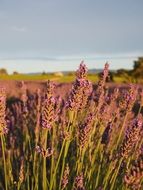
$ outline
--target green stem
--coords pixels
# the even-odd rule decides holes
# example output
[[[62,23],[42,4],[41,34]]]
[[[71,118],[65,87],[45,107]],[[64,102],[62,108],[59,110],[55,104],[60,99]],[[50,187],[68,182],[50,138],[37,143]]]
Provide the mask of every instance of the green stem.
[[[120,141],[121,139],[122,134],[124,129],[125,124],[128,114],[127,112],[124,118],[123,124],[120,131],[116,144],[115,149],[117,149]]]
[[[119,172],[120,167],[123,160],[123,158],[121,158],[119,162],[119,164],[116,170],[115,174],[112,179],[111,182],[112,183],[111,186],[110,190],[113,190],[117,176]]]
[[[55,146],[54,140],[55,142],[56,137],[56,133],[55,128],[57,126],[53,126],[52,131],[52,135],[51,139],[52,143],[52,150],[53,150],[57,149],[53,146]],[[52,156],[51,161],[50,175],[50,182],[52,181],[53,175],[52,177],[54,170],[54,164],[55,166],[54,161],[54,156]],[[56,176],[55,175],[55,177],[56,177]],[[56,182],[56,179],[55,180]]]
[[[46,157],[44,157],[43,160],[43,190],[47,190],[47,177],[46,164]],[[44,148],[46,151],[47,145],[47,137],[48,131],[46,131],[45,134],[45,143]]]
[[[65,139],[62,145],[58,159],[57,163],[56,164],[54,173],[52,177],[51,183],[50,184],[50,188],[48,189],[52,190],[53,186],[53,185],[57,171],[59,164],[63,151],[65,143]]]
[[[102,164],[103,158],[103,151],[102,153],[103,148],[100,153],[100,163],[98,167],[98,170],[96,180],[95,189],[98,187],[100,174]]]
[[[71,143],[67,142],[65,146],[64,155],[63,160],[61,173],[60,180],[59,190],[60,190],[61,186],[62,179],[64,171],[65,165],[65,160],[68,152],[69,144]]]
[[[20,182],[18,182],[17,190],[21,189],[20,188]]]
[[[140,104],[139,109],[137,115],[137,116],[141,113],[142,107]]]
[[[114,163],[110,162],[108,169],[106,173],[106,176],[104,178],[103,185],[104,183],[103,188],[104,190],[108,189],[106,188],[108,184],[108,179],[112,171],[113,164]],[[116,164],[116,163],[115,162],[115,164]]]

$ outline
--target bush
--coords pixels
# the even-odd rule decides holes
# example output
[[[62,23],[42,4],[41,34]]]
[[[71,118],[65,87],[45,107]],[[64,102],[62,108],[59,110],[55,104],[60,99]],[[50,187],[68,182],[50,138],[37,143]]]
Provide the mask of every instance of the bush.
[[[8,73],[6,69],[2,68],[0,70],[0,75],[8,75]]]

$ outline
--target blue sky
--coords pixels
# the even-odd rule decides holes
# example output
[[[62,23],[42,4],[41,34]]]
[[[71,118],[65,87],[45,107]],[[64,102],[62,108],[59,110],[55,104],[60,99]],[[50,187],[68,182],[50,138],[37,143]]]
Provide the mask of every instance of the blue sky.
[[[23,0],[0,0],[0,67],[5,67],[10,72],[17,70],[20,72],[29,72],[63,70],[75,69],[83,58],[89,67],[90,68],[102,68],[105,62],[109,61],[111,68],[131,68],[134,60],[143,55],[143,0],[122,0],[118,1],[112,0]]]

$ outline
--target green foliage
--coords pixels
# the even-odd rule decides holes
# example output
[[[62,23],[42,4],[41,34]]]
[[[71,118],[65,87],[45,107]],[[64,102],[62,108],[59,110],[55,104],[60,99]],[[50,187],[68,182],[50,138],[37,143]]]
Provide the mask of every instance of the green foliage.
[[[13,75],[18,75],[19,74],[16,70],[15,72],[14,70]]]
[[[143,83],[143,57],[139,57],[137,61],[134,61],[134,65],[132,70],[128,70],[122,69],[117,70],[116,75],[114,76],[115,82],[117,77],[119,79],[120,77],[120,81],[124,82],[125,83]]]
[[[5,68],[1,68],[0,71],[0,75],[8,75],[8,73],[6,69]]]
[[[135,78],[137,82],[142,81],[143,75],[143,57],[139,57],[137,61],[134,62],[134,67],[131,73],[134,78]]]

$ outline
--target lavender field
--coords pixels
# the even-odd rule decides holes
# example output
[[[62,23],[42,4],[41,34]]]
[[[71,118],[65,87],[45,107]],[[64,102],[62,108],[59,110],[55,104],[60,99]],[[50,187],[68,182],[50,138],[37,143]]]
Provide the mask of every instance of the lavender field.
[[[109,76],[109,65],[105,64],[101,77],[96,85],[90,82],[87,78],[87,70],[86,66],[82,61],[76,73],[76,79],[73,84],[57,86],[52,82],[48,81],[45,86],[36,86],[32,92],[28,90],[26,83],[22,82],[18,87],[19,94],[17,97],[13,88],[14,93],[11,96],[4,87],[0,89],[0,190],[139,190],[143,189],[143,117],[142,113],[143,101],[143,91],[142,87],[134,84],[130,84],[123,88],[115,85],[111,87],[106,81]]]

